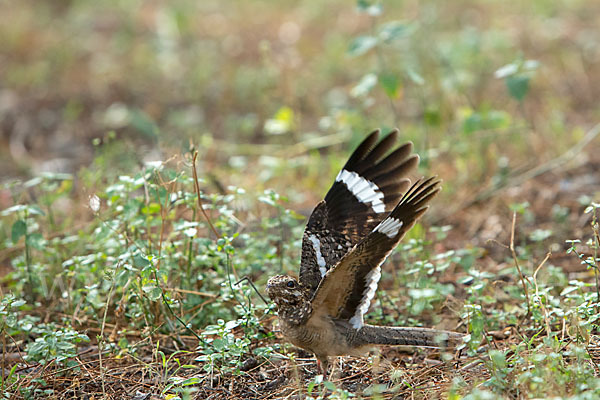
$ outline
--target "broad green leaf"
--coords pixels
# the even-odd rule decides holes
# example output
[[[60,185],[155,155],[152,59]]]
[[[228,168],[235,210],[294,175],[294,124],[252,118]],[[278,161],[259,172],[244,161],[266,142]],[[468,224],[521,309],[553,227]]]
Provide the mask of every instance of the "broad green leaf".
[[[373,73],[368,73],[362,77],[358,84],[352,88],[350,93],[352,97],[361,97],[366,95],[374,88],[378,81],[377,75]]]
[[[29,180],[24,183],[24,187],[29,188],[36,186],[43,182],[43,178],[39,176],[37,177],[35,177]]]
[[[490,358],[495,367],[502,369],[506,367],[506,360],[504,352],[496,350],[490,350],[489,353]]]
[[[158,300],[161,296],[162,292],[160,288],[155,285],[151,284],[147,285],[143,285],[142,289],[147,295],[150,300],[154,301]]]
[[[425,83],[425,79],[418,73],[413,69],[411,68],[407,68],[406,71],[407,75],[412,82],[418,85],[422,85]]]
[[[393,74],[384,74],[379,76],[379,81],[385,92],[390,98],[397,98],[399,95],[400,81],[397,75]]]
[[[552,236],[553,233],[552,230],[544,229],[535,229],[529,236],[530,239],[537,242],[542,241]]]
[[[516,75],[507,77],[505,81],[507,87],[510,95],[518,101],[522,101],[525,97],[528,92],[529,88],[529,83],[530,79],[528,76],[520,75]]]
[[[157,203],[153,202],[146,206],[142,207],[141,211],[143,212],[141,213],[148,215],[155,214],[159,214],[161,209],[161,205]]]
[[[441,117],[440,113],[438,109],[431,108],[427,108],[424,113],[424,120],[427,125],[432,126],[440,126],[441,122]]]
[[[424,288],[422,289],[409,289],[408,293],[411,298],[413,299],[430,298],[435,296],[437,292],[433,289],[429,288]]]
[[[495,71],[494,76],[499,79],[508,77],[513,75],[518,72],[519,68],[518,64],[516,63],[512,63],[505,65],[497,70]]]
[[[486,115],[486,128],[491,129],[499,129],[508,128],[512,121],[511,115],[505,111],[497,110],[490,110]]]
[[[382,14],[383,9],[381,4],[365,0],[358,0],[357,3],[357,8],[359,12],[369,14],[367,15],[374,16],[378,16]]]
[[[30,215],[38,215],[45,216],[45,214],[38,206],[34,205],[27,206],[27,208]]]
[[[481,114],[477,112],[474,112],[463,121],[463,133],[470,134],[477,131],[482,129],[483,125],[483,120]]]
[[[359,36],[354,39],[350,44],[348,50],[348,54],[352,56],[358,56],[364,54],[370,50],[377,45],[377,38],[372,36],[362,35],[364,36]]]
[[[146,267],[151,265],[151,264],[148,260],[148,259],[139,254],[138,254],[134,256],[133,261],[134,266],[140,268]]]
[[[405,23],[401,21],[392,21],[387,23],[383,24],[379,30],[379,37],[382,41],[386,43],[390,43],[402,38],[409,36],[413,31],[412,25]]]
[[[158,127],[148,114],[140,110],[131,110],[129,113],[130,122],[132,126],[145,136],[156,140],[160,132]]]
[[[34,234],[30,234],[27,238],[27,244],[37,250],[44,250],[46,244],[46,240],[43,237],[41,233],[32,233]]]
[[[16,244],[19,240],[20,238],[26,234],[27,228],[26,222],[20,219],[19,219],[12,225],[11,234],[11,238],[12,242]]]
[[[26,304],[26,301],[22,299],[20,299],[11,303],[11,307],[13,308],[17,308],[22,306]]]
[[[27,206],[25,205],[18,204],[13,206],[12,206],[4,210],[0,213],[0,216],[6,216],[15,213],[17,213],[26,209],[27,209]]]

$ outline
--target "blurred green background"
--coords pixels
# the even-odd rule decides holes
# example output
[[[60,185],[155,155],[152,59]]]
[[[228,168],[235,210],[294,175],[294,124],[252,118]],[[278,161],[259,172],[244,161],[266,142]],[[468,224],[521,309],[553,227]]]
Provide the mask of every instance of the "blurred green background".
[[[193,148],[200,150],[201,174],[211,173],[221,185],[271,186],[291,194],[290,177],[304,190],[323,190],[329,183],[321,173],[340,167],[335,154],[349,151],[370,129],[398,127],[406,140],[412,140],[428,166],[455,186],[478,185],[557,156],[577,141],[599,116],[600,42],[599,3],[588,1],[396,1],[392,2],[344,1],[141,1],[0,1],[0,173],[3,179],[33,175],[43,171],[74,172],[101,156],[113,172],[131,171],[146,161],[164,160]]]
[[[298,364],[272,328],[274,317],[247,283],[235,286],[236,279],[246,275],[261,288],[271,274],[296,272],[304,218],[322,197],[353,148],[372,130],[399,128],[403,140],[411,140],[422,159],[418,175],[438,174],[445,186],[420,225],[415,226],[386,264],[369,322],[392,325],[440,327],[469,333],[467,355],[476,359],[483,344],[498,339],[482,367],[463,378],[406,356],[380,374],[366,360],[356,375],[339,386],[353,393],[380,382],[417,394],[423,386],[455,397],[485,387],[508,398],[565,396],[600,387],[597,371],[600,354],[589,349],[590,337],[598,333],[598,284],[600,165],[600,1],[578,0],[383,1],[151,0],[0,0],[0,325],[5,341],[3,358],[8,350],[32,363],[60,368],[77,360],[84,345],[93,364],[105,348],[114,376],[121,376],[125,364],[138,367],[146,388],[165,395],[175,389],[198,390],[205,399],[212,388],[236,388],[238,396],[254,397],[265,380],[265,396],[284,393],[277,368],[245,373],[246,360],[304,370],[305,384],[312,379],[310,361]],[[88,382],[87,393],[105,392],[104,375],[68,368],[43,378],[21,367],[19,358],[0,388],[18,388],[24,396],[62,393],[68,397],[72,386],[63,376]],[[190,159],[198,150],[199,191],[195,191]],[[186,349],[190,370],[181,369],[176,350]],[[202,201],[215,227],[213,231],[198,206]],[[119,382],[113,386],[130,395],[132,390]],[[203,337],[190,336],[183,323]],[[423,370],[409,377],[404,369]]]

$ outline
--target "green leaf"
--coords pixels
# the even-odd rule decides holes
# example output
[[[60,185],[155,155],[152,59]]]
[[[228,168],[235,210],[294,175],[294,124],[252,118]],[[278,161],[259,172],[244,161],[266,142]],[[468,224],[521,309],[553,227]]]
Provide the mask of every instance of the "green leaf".
[[[425,83],[425,79],[418,73],[413,69],[411,68],[407,68],[406,73],[410,80],[414,83],[418,85],[422,85]]]
[[[504,352],[496,350],[490,350],[489,353],[490,358],[493,364],[493,365],[499,369],[504,369],[506,366],[506,360]]]
[[[22,306],[26,304],[26,301],[22,299],[18,299],[20,300],[16,300],[10,304],[12,308],[17,308]]]
[[[162,291],[160,288],[154,285],[146,285],[142,287],[142,289],[147,295],[150,300],[155,301],[159,299],[161,297]]]
[[[408,37],[414,30],[412,25],[399,21],[392,21],[382,25],[382,26],[379,30],[379,37],[383,42],[387,43],[391,43],[402,38]]]
[[[33,233],[27,237],[27,244],[37,250],[44,250],[46,242],[41,233]]]
[[[354,39],[350,44],[348,51],[349,56],[359,56],[367,52],[377,45],[378,39],[372,36],[362,35],[364,36],[359,36]]]
[[[441,125],[441,120],[442,118],[439,110],[437,109],[431,108],[427,108],[424,113],[424,120],[427,125],[432,126],[436,126],[436,127]]]
[[[553,233],[552,230],[542,229],[536,229],[531,233],[529,237],[532,241],[536,241],[537,242],[542,241],[552,236]]]
[[[495,72],[494,76],[499,79],[508,77],[513,75],[517,73],[519,69],[519,67],[518,63],[512,63],[505,65],[497,70]]]
[[[505,111],[495,110],[490,110],[486,116],[486,129],[497,129],[508,128],[512,121],[511,115]]]
[[[161,210],[161,205],[155,202],[151,202],[146,206],[142,207],[141,212],[146,215],[159,214]]]
[[[220,338],[216,338],[213,342],[212,344],[214,349],[217,351],[221,351],[221,350],[225,349],[225,343],[224,339]]]
[[[129,112],[130,123],[133,127],[145,136],[152,139],[157,139],[159,133],[159,129],[158,127],[148,114],[140,110],[133,110]]]
[[[373,73],[368,73],[362,77],[358,84],[352,88],[350,93],[352,97],[361,97],[366,95],[374,88],[378,81],[377,75]]]
[[[25,221],[19,219],[12,225],[11,234],[11,238],[12,242],[16,244],[19,240],[20,238],[26,234],[27,228]]]
[[[529,90],[529,83],[530,79],[528,76],[520,75],[513,75],[515,76],[510,76],[505,79],[505,83],[508,89],[510,95],[518,101],[522,101],[525,97]]]
[[[483,123],[483,119],[480,113],[474,112],[466,118],[463,123],[463,133],[467,134],[467,135],[482,129]]]
[[[0,214],[0,216],[5,216],[25,210],[28,207],[25,205],[18,204],[3,210]]]
[[[381,15],[383,9],[381,4],[377,3],[373,4],[374,3],[366,0],[358,0],[357,3],[357,8],[359,12],[369,14],[367,15],[373,16],[377,16]]]
[[[133,263],[135,267],[142,268],[143,268],[148,266],[152,264],[146,258],[139,254],[136,254],[133,259]]]
[[[31,206],[27,206],[27,207],[29,214],[34,215],[38,215],[45,216],[45,214],[38,206],[34,205],[29,205]]]
[[[399,95],[400,81],[397,75],[393,74],[383,74],[379,76],[379,81],[385,92],[390,98],[397,98]]]
[[[6,325],[8,325],[10,327],[15,327],[17,324],[17,314],[15,313],[11,313],[6,316]]]

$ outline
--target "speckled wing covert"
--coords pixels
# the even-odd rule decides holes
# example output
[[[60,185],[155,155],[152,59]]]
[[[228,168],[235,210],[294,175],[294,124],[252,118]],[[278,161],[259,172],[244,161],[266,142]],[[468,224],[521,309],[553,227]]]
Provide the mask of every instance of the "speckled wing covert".
[[[398,131],[394,130],[378,143],[379,130],[373,132],[358,146],[337,176],[334,183],[323,200],[314,209],[305,228],[302,243],[302,253],[299,277],[301,283],[313,294],[327,271],[333,266],[369,232],[373,230],[394,207],[410,184],[406,174],[418,165],[419,159],[418,155],[411,155],[413,143],[406,143],[385,156],[396,144]]]
[[[360,329],[363,325],[363,316],[368,310],[371,301],[375,293],[381,273],[381,265],[407,232],[426,211],[430,200],[439,192],[439,181],[434,178],[430,178],[424,181],[414,183],[394,209],[369,235],[347,254],[325,275],[317,289],[312,301],[313,310],[324,308],[327,314],[333,318],[349,321],[353,328]]]

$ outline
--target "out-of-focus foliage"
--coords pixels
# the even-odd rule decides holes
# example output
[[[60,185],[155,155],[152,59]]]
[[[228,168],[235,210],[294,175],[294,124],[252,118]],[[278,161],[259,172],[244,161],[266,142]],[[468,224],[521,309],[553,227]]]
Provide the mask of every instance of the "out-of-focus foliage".
[[[444,190],[426,216],[444,226],[429,228],[429,221],[416,225],[384,267],[382,281],[368,321],[375,324],[440,326],[470,333],[463,352],[482,364],[452,376],[442,392],[450,398],[597,396],[600,388],[593,345],[598,335],[598,139],[566,151],[593,133],[600,114],[600,24],[600,3],[581,0],[508,2],[500,0],[420,1],[230,1],[22,0],[0,2],[0,262],[3,280],[0,320],[4,348],[23,357],[12,366],[3,364],[2,395],[53,396],[58,389],[36,373],[47,370],[54,378],[77,376],[81,368],[79,350],[91,341],[100,353],[118,359],[152,359],[143,366],[158,393],[173,400],[214,385],[213,376],[252,381],[276,378],[248,374],[248,361],[288,366],[308,397],[388,396],[422,389],[398,367],[365,384],[328,381],[321,376],[297,377],[296,354],[277,340],[271,329],[271,310],[242,276],[261,286],[272,274],[296,271],[304,216],[325,192],[350,151],[371,129],[399,127],[403,139],[413,141],[422,163],[418,174],[437,174],[445,180]],[[191,155],[198,151],[199,189],[196,194]],[[179,351],[192,337],[199,347]],[[193,351],[190,364],[182,364],[179,358]]]

